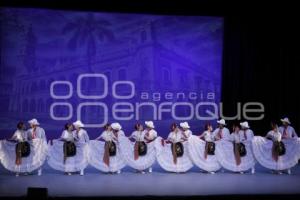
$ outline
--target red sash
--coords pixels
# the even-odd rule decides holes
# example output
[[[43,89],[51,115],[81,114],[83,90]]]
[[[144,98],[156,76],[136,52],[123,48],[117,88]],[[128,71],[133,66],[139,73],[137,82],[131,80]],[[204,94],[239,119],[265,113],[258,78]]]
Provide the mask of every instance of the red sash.
[[[36,137],[36,129],[33,129],[32,135],[32,139],[35,139]]]
[[[176,165],[177,163],[177,159],[176,148],[175,150],[176,146],[175,143],[171,143],[172,147],[173,163]]]
[[[283,134],[283,138],[287,138],[288,136],[287,132],[287,128],[284,128]]]
[[[247,137],[246,130],[244,130],[244,135],[246,141],[247,139]]]
[[[222,129],[219,128],[219,130],[218,135],[221,140],[223,137]]]
[[[103,161],[108,167],[110,162],[108,161],[110,161],[109,154],[109,146],[107,142],[105,142],[104,150]]]

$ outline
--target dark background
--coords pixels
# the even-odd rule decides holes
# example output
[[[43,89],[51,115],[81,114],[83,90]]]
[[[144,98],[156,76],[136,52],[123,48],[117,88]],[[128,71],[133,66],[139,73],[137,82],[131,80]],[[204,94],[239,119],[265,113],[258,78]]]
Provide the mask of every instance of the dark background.
[[[236,102],[242,102],[255,101],[262,102],[265,106],[265,116],[263,120],[249,122],[256,134],[264,135],[269,128],[269,124],[270,120],[276,120],[279,124],[281,118],[285,116],[289,117],[297,132],[300,133],[300,129],[299,84],[299,74],[297,69],[300,63],[300,39],[298,7],[293,1],[263,1],[249,0],[236,2],[231,0],[230,1],[212,0],[185,0],[179,1],[163,0],[159,1],[155,0],[150,1],[134,0],[121,1],[115,0],[105,1],[85,0],[79,1],[49,0],[23,1],[5,0],[0,2],[0,6],[19,7],[36,7],[58,9],[103,11],[110,12],[140,13],[186,15],[224,16],[224,41],[223,60],[222,83],[222,100],[224,104],[224,112],[225,116],[231,116],[236,114]]]

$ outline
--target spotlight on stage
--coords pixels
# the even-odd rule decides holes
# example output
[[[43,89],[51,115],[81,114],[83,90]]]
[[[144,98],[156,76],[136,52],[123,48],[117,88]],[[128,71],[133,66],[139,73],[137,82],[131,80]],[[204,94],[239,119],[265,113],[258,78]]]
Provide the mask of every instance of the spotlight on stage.
[[[48,189],[46,188],[39,188],[29,187],[27,190],[27,199],[36,199],[43,200],[48,198]]]

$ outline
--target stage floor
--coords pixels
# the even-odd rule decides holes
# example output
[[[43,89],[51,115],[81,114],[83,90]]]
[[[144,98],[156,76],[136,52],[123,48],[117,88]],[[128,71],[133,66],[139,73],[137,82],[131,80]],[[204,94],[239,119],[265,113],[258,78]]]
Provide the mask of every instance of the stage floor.
[[[124,168],[121,174],[103,174],[90,167],[85,170],[85,176],[81,176],[77,174],[70,176],[64,175],[60,172],[54,171],[45,164],[42,176],[32,175],[15,177],[15,175],[7,171],[1,166],[0,171],[0,196],[25,196],[27,192],[27,187],[39,187],[48,188],[49,196],[55,197],[86,196],[142,196],[146,195],[163,196],[177,196],[220,195],[267,194],[300,194],[300,164],[293,168],[292,175],[283,174],[279,175],[270,174],[270,171],[257,165],[257,172],[253,175],[248,173],[242,174],[231,173],[226,171],[225,173],[219,172],[213,175],[199,172],[199,169],[194,168],[187,173],[179,174],[165,172],[155,164],[154,173],[148,174],[140,174],[129,168]]]

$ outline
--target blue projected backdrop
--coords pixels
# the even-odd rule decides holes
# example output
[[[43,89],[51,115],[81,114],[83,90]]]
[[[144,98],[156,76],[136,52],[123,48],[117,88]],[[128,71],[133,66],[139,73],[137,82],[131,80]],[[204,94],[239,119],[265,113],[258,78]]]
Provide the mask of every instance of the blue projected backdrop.
[[[0,76],[0,122],[1,139],[11,136],[19,120],[26,121],[32,118],[37,118],[46,132],[48,139],[59,137],[65,123],[81,119],[86,126],[87,131],[92,139],[99,135],[104,123],[117,121],[122,125],[126,135],[131,133],[136,122],[144,123],[145,120],[153,120],[159,135],[166,137],[169,131],[170,124],[174,122],[188,121],[195,135],[201,132],[206,121],[207,109],[211,110],[214,104],[219,104],[220,99],[222,56],[223,19],[219,17],[187,16],[168,16],[137,14],[130,14],[66,11],[39,9],[0,8],[1,27],[0,44],[1,55]]]

